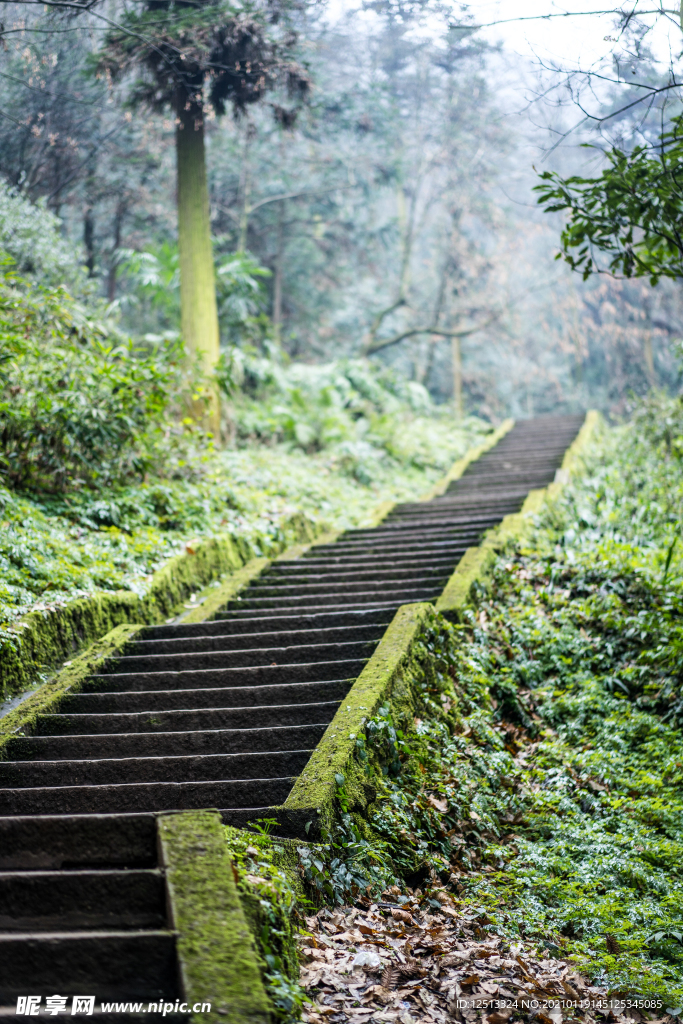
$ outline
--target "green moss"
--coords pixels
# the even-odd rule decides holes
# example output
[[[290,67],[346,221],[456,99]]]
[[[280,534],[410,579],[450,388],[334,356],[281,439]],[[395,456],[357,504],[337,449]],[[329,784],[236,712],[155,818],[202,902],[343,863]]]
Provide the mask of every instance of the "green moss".
[[[219,813],[215,811],[190,811],[161,816],[157,819],[162,860],[166,873],[173,927],[178,931],[177,946],[183,990],[188,1003],[207,1002],[211,1004],[211,1012],[192,1016],[199,1022],[224,1022],[228,1024],[269,1024],[271,1007],[263,985],[256,948],[241,903]]]
[[[212,617],[253,580],[260,576],[271,563],[271,559],[263,558],[255,558],[233,573],[218,586],[208,590],[206,598],[194,609],[182,617],[183,624],[202,622]]]
[[[31,734],[39,715],[57,713],[62,698],[68,693],[77,693],[86,680],[109,660],[124,653],[126,648],[144,626],[125,624],[116,627],[61,669],[53,679],[39,687],[37,691],[29,696],[16,708],[0,719],[0,758],[6,756],[7,743],[14,736]]]
[[[370,659],[348,693],[285,802],[284,809],[291,811],[310,811],[323,829],[331,827],[335,813],[334,804],[339,783],[338,777],[343,776],[351,808],[363,808],[372,798],[372,790],[366,786],[363,773],[355,757],[356,741],[363,731],[366,722],[385,700],[404,701],[407,697],[405,678],[409,668],[412,644],[419,635],[423,622],[433,613],[429,604],[414,604],[401,606]]]
[[[188,543],[184,552],[172,559],[153,575],[140,594],[130,591],[100,592],[45,610],[32,612],[11,626],[0,630],[0,694],[3,698],[32,686],[39,672],[56,666],[83,646],[103,636],[118,624],[134,622],[153,624],[161,622],[182,609],[189,596],[217,578],[240,568],[252,555],[254,544],[241,537],[225,535]],[[274,545],[276,551],[283,550],[289,538],[310,540],[317,527],[304,516],[295,513],[289,520],[281,541]]]

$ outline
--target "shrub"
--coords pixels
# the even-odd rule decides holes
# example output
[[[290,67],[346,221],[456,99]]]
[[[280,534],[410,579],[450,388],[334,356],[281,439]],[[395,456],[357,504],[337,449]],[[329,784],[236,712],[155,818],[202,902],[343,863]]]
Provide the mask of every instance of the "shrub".
[[[161,343],[158,347],[137,344],[120,334],[113,323],[94,319],[64,288],[33,285],[12,271],[6,260],[0,279],[0,469],[11,486],[60,492],[73,485],[114,482],[142,476],[156,458],[157,443],[164,432],[164,416],[170,393],[177,390],[180,372],[178,344]]]
[[[12,257],[19,272],[31,275],[34,280],[45,285],[67,284],[71,291],[79,294],[91,290],[93,286],[88,280],[82,252],[62,235],[60,220],[46,208],[44,199],[36,204],[19,194],[6,183],[0,181],[0,248]]]

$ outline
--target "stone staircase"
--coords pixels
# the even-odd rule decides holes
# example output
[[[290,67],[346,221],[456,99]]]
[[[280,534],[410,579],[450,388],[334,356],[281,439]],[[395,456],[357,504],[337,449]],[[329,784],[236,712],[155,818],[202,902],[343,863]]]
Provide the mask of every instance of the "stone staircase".
[[[13,738],[0,768],[0,1004],[32,992],[95,995],[99,998],[175,1000],[180,994],[172,929],[167,914],[163,871],[158,862],[155,813],[194,808],[220,808],[225,822],[238,824],[268,816],[269,808],[282,803],[400,604],[437,600],[461,556],[508,513],[519,511],[529,490],[550,484],[584,417],[548,417],[519,423],[442,494],[430,501],[398,505],[376,528],[347,531],[333,543],[314,546],[300,559],[276,562],[210,622],[151,627],[77,693],[62,700],[58,713],[41,716],[32,735]]]

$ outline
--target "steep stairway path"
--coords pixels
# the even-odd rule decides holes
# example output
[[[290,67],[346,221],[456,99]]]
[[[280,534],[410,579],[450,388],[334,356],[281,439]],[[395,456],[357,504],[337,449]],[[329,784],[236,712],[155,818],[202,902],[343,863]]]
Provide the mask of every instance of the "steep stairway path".
[[[126,651],[89,680],[82,692],[64,698],[57,714],[42,715],[32,735],[12,739],[0,768],[0,996],[9,999],[33,988],[57,991],[117,991],[117,998],[164,993],[168,999],[179,987],[174,972],[173,936],[163,904],[163,881],[153,844],[154,812],[218,806],[226,822],[237,824],[268,816],[268,809],[284,802],[294,782],[401,604],[437,600],[462,554],[508,514],[519,511],[529,490],[550,484],[584,418],[550,417],[520,422],[437,499],[396,506],[376,528],[348,530],[333,543],[313,546],[301,559],[276,562],[210,622],[148,627]]]

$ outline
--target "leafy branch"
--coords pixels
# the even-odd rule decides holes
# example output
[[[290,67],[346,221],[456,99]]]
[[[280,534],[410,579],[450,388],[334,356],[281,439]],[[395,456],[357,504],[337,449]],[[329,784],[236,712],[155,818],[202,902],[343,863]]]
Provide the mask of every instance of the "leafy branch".
[[[615,148],[606,153],[609,165],[598,178],[572,177],[565,179],[555,172],[546,171],[541,174],[542,183],[535,187],[545,212],[569,211],[569,218],[561,234],[562,249],[556,258],[562,258],[585,279],[599,271],[627,277],[648,277],[653,285],[662,277],[675,279],[683,277],[683,115],[672,119],[672,127],[660,135],[656,147],[638,146],[630,154]],[[605,253],[609,259],[607,267],[601,266],[598,253]]]

